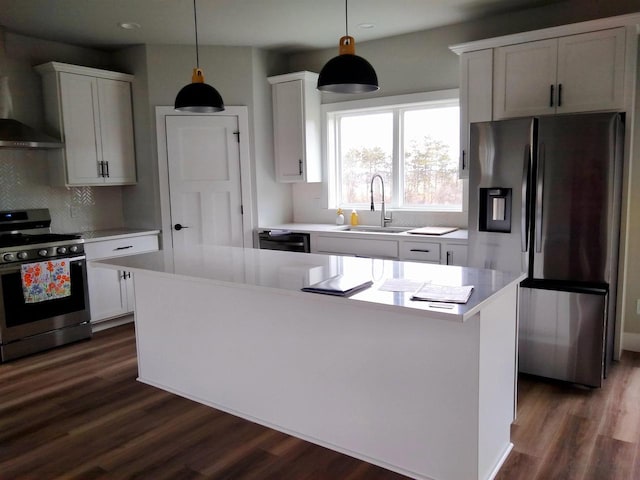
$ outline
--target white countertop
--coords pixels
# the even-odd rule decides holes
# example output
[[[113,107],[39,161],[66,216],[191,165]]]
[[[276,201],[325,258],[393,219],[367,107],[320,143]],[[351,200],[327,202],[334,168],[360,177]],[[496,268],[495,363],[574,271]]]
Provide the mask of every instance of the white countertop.
[[[467,241],[469,232],[465,229],[458,229],[450,233],[442,235],[431,235],[413,234],[405,232],[397,233],[365,232],[344,232],[344,235],[354,236],[377,237],[383,236],[391,238],[414,239],[437,239],[456,240]],[[269,230],[284,230],[299,233],[340,233],[351,225],[321,224],[290,223],[288,224],[282,224],[259,228],[258,231]],[[419,227],[406,227],[409,228],[421,228]]]
[[[349,257],[219,246],[196,246],[185,252],[167,250],[111,259],[89,262],[94,266],[102,265],[113,268],[200,280],[220,285],[231,285],[249,289],[271,289],[280,293],[295,295],[314,295],[323,301],[340,302],[361,302],[397,312],[401,309],[422,310],[431,318],[459,321],[465,321],[480,310],[483,304],[512,284],[525,278],[522,274],[472,268],[364,258]],[[411,301],[411,292],[391,292],[378,289],[386,280],[391,278],[412,280],[444,285],[474,285],[474,290],[467,304],[446,304],[422,301]],[[341,273],[345,273],[375,282],[371,287],[348,298],[302,292],[301,288]]]
[[[120,228],[116,229],[110,229],[90,231],[78,232],[86,242],[87,243],[108,240],[147,235],[156,235],[160,233],[160,230],[137,229]]]

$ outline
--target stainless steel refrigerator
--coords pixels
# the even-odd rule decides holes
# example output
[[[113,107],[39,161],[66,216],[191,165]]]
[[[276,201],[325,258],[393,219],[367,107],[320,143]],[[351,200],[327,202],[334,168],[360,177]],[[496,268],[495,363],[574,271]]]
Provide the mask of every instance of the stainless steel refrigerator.
[[[469,266],[526,272],[528,277],[521,285],[519,303],[519,371],[526,373],[596,387],[600,387],[613,354],[620,215],[624,120],[620,113],[598,113],[527,118],[471,124],[470,133],[469,206]]]

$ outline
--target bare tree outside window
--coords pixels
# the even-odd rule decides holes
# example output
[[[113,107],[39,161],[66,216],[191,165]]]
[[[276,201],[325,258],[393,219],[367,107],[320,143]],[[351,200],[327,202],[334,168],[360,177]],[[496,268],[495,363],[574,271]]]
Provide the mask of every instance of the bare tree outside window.
[[[458,176],[459,138],[459,108],[455,102],[411,107],[388,107],[366,112],[348,112],[336,115],[338,156],[336,164],[338,191],[338,204],[344,206],[368,206],[370,198],[370,182],[373,175],[380,174],[385,180],[385,202],[393,208],[458,211],[462,211],[463,186]]]

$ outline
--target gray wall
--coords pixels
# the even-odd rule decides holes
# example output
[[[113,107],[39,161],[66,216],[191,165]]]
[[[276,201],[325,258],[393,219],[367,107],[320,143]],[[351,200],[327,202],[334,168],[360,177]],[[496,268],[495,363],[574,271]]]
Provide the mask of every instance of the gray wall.
[[[52,216],[52,228],[56,231],[71,232],[120,227],[124,224],[121,187],[85,187],[63,188],[50,186],[46,152],[41,150],[0,149],[0,210],[28,208],[49,208]],[[12,117],[38,129],[44,129],[44,108],[40,76],[33,70],[32,66],[50,61],[56,61],[100,68],[113,68],[111,55],[96,50],[32,38],[0,30],[0,76],[8,76],[13,106]],[[71,207],[74,213],[72,218]]]
[[[249,133],[253,178],[255,221],[279,222],[290,221],[292,216],[290,186],[277,183],[273,171],[273,155],[270,92],[266,77],[273,73],[269,70],[283,68],[284,62],[281,56],[248,47],[230,47],[204,46],[199,49],[200,65],[204,72],[206,82],[214,86],[221,94],[226,106],[247,106],[249,111]],[[172,106],[177,92],[190,81],[192,69],[195,65],[195,49],[190,46],[164,45],[148,45],[124,49],[114,56],[118,61],[136,76],[134,87],[134,107],[138,180],[138,186],[124,188],[124,205],[126,225],[133,227],[161,227],[161,217],[158,182],[157,145],[155,118],[155,106]],[[269,201],[257,202],[257,198],[267,198]]]
[[[499,36],[604,17],[640,11],[640,2],[636,0],[599,1],[595,0],[571,0],[522,12],[499,15],[479,21],[469,22],[373,41],[358,43],[357,32],[353,34],[356,41],[356,53],[369,61],[376,70],[381,88],[377,94],[349,95],[348,100],[378,96],[384,96],[438,90],[459,87],[459,68],[457,55],[449,50],[450,45]],[[300,52],[289,56],[290,71],[308,70],[318,72],[328,60],[338,54],[336,37],[336,48]],[[345,95],[323,94],[323,104],[346,100]]]
[[[375,68],[382,88],[377,95],[385,96],[459,87],[458,57],[448,49],[450,45],[488,38],[640,11],[640,2],[636,0],[599,1],[594,0],[571,0],[518,13],[500,15],[480,21],[469,22],[370,42],[356,43],[356,53],[367,59]],[[631,213],[628,226],[627,259],[625,265],[627,276],[625,280],[626,298],[623,306],[624,326],[625,331],[640,335],[640,317],[636,312],[636,299],[640,299],[640,271],[633,267],[640,264],[640,217],[637,212],[640,208],[638,192],[632,188],[630,193],[629,206]],[[290,71],[309,70],[319,72],[326,61],[337,54],[337,48],[295,53],[288,58]],[[311,184],[294,187],[293,205],[309,204],[308,197],[319,197],[319,189]],[[633,185],[640,181],[640,155],[637,142],[631,172]],[[345,100],[344,96],[323,94],[323,104]],[[325,219],[330,221],[334,212],[325,212]],[[370,95],[349,96],[350,99],[370,97]],[[309,211],[304,211],[305,218],[309,218]]]

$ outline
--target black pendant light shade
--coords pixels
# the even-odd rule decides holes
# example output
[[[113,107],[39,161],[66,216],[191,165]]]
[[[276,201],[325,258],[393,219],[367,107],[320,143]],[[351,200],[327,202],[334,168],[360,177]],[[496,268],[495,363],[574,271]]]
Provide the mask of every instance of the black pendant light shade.
[[[195,39],[196,41],[196,68],[193,69],[192,78],[192,83],[185,86],[179,91],[176,97],[174,107],[176,110],[189,112],[204,113],[223,111],[225,107],[221,96],[215,88],[205,83],[203,71],[199,67],[199,53],[197,25],[196,0],[193,1],[194,9]]]
[[[179,91],[176,97],[174,106],[176,110],[183,111],[201,113],[206,113],[222,111],[225,109],[223,99],[217,90],[209,84],[204,83],[204,77],[201,69],[195,68],[193,72],[192,83],[185,86]]]
[[[353,53],[343,53],[343,43],[347,43],[354,52],[353,46],[353,37],[341,37],[340,44],[341,53],[327,62],[320,72],[318,79],[317,88],[322,91],[337,93],[366,93],[375,91],[379,89],[378,79],[375,71],[371,64],[365,59]]]
[[[348,0],[345,0],[345,27],[346,35],[340,38],[339,45],[339,55],[328,61],[322,69],[319,75],[317,85],[318,90],[335,93],[366,93],[376,91],[379,89],[378,79],[375,71],[371,64],[362,57],[355,55],[355,42],[354,38],[348,35]]]

